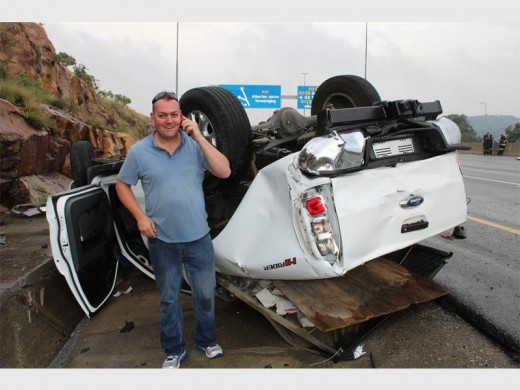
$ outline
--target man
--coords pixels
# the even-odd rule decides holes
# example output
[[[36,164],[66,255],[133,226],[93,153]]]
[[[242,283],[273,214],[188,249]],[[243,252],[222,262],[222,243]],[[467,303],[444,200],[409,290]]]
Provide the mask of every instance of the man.
[[[500,135],[499,144],[498,155],[502,155],[504,152],[507,145],[507,138],[504,132],[503,131]]]
[[[160,291],[161,308],[160,335],[161,345],[167,355],[162,368],[178,368],[187,355],[183,334],[183,315],[180,300],[180,292],[184,268],[192,290],[195,318],[194,338],[196,347],[207,354],[208,359],[223,355],[222,347],[216,343],[215,316],[215,284],[214,253],[208,225],[202,185],[206,169],[219,178],[228,178],[231,172],[228,159],[204,138],[197,124],[182,115],[179,102],[173,92],[162,92],[153,97],[151,119],[154,129],[152,133],[131,147],[119,173],[116,188],[120,200],[135,218],[140,232],[147,238],[155,279]],[[145,210],[141,209],[131,189],[140,179],[145,195]]]
[[[492,150],[493,138],[489,131],[483,137],[483,154],[486,155],[492,155]]]

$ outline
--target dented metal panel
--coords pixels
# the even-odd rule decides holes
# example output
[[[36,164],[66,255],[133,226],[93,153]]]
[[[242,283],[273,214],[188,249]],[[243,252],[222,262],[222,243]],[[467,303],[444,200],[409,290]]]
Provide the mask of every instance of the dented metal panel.
[[[259,172],[232,218],[223,230],[213,241],[215,249],[217,271],[226,274],[266,280],[304,280],[337,277],[367,262],[385,254],[410,246],[465,222],[467,211],[465,188],[455,152],[424,160],[397,164],[393,166],[365,170],[335,177],[306,177],[293,166],[295,155],[290,155],[271,164]],[[313,234],[309,225],[303,199],[305,192],[312,188],[332,187],[330,207],[327,213],[331,220],[338,220],[333,229],[338,238],[339,255],[336,261],[330,261],[319,255],[312,241]]]
[[[386,167],[354,173],[350,175],[333,178],[332,183],[334,188],[335,204],[341,226],[341,233],[345,262],[345,272],[368,261],[419,242],[453,228],[465,222],[467,217],[467,203],[463,180],[458,163],[458,157],[455,152],[411,163],[398,164],[394,167]],[[402,232],[404,226],[422,222],[427,222],[422,229]],[[421,201],[415,203],[416,207],[402,207],[401,202],[421,196]]]

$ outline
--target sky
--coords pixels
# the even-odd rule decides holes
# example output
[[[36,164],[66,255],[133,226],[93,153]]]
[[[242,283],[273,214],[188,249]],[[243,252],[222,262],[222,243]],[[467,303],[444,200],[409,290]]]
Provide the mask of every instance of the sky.
[[[280,85],[282,95],[296,95],[298,85],[318,86],[327,79],[336,75],[349,74],[365,77],[377,90],[383,100],[412,99],[441,102],[444,114],[486,115],[512,115],[520,118],[520,10],[516,5],[501,6],[501,0],[496,1],[494,11],[481,8],[478,1],[470,2],[473,8],[455,8],[451,2],[437,0],[435,9],[430,2],[422,12],[416,2],[402,1],[414,8],[387,7],[385,2],[372,1],[373,9],[346,10],[332,1],[318,13],[316,2],[299,1],[301,7],[285,8],[269,0],[262,1],[263,7],[247,12],[229,0],[197,7],[196,1],[168,15],[168,8],[153,8],[161,1],[149,0],[146,11],[135,14],[121,14],[121,8],[115,8],[111,18],[98,10],[91,15],[87,12],[83,21],[66,14],[62,16],[37,14],[57,52],[69,53],[96,78],[101,89],[124,95],[131,99],[130,107],[145,115],[149,115],[151,98],[157,91],[174,90],[181,95],[189,89],[203,86],[225,84],[256,85]],[[273,109],[246,109],[252,125],[268,118]],[[296,107],[296,99],[282,99],[281,106]],[[402,10],[416,10],[405,18]],[[225,7],[232,3],[236,8]]]

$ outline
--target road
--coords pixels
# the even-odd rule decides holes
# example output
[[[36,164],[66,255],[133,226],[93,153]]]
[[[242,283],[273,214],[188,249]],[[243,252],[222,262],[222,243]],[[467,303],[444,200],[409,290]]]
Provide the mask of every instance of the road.
[[[449,234],[437,236],[426,241],[426,244],[453,253],[448,263],[439,273],[435,279],[450,290],[451,300],[457,307],[457,311],[468,321],[512,349],[517,359],[520,348],[520,245],[520,161],[511,156],[485,156],[469,154],[460,154],[460,162],[464,178],[467,196],[470,200],[468,207],[468,220],[464,225],[466,239],[448,239]]]

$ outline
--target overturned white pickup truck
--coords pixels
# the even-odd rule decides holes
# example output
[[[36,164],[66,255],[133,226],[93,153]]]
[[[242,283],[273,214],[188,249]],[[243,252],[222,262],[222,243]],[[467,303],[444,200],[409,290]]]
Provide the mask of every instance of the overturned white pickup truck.
[[[421,241],[466,222],[466,194],[456,151],[462,148],[460,131],[454,123],[440,116],[442,109],[438,101],[425,103],[414,100],[383,101],[370,82],[356,76],[344,75],[330,78],[320,85],[312,102],[311,116],[305,118],[292,108],[282,108],[267,122],[251,127],[243,106],[229,91],[219,87],[202,87],[189,90],[179,100],[184,114],[197,122],[205,136],[229,158],[233,173],[229,179],[219,180],[209,174],[205,180],[206,207],[213,237],[220,294],[238,296],[247,301],[247,293],[260,281],[278,281],[278,287],[290,293],[287,282],[339,279],[359,270],[363,264],[387,257],[415,271],[422,267],[428,270],[418,272],[427,279],[432,277],[449,254],[441,253],[432,264],[414,267],[414,256],[409,256]],[[79,304],[88,316],[96,312],[110,296],[115,286],[120,261],[123,257],[153,279],[153,268],[148,258],[147,243],[139,233],[134,219],[117,198],[114,185],[122,161],[96,160],[90,143],[84,141],[71,145],[71,162],[75,189],[48,197],[47,210],[53,254],[56,266],[66,279]],[[299,334],[312,347],[331,354],[339,347]],[[307,289],[315,299],[328,295],[323,286],[314,286]],[[139,201],[145,203],[140,184],[132,188]],[[338,330],[346,324],[332,326],[328,323],[319,330]],[[370,314],[366,319],[389,313]],[[442,294],[434,295],[423,299],[432,299]]]

